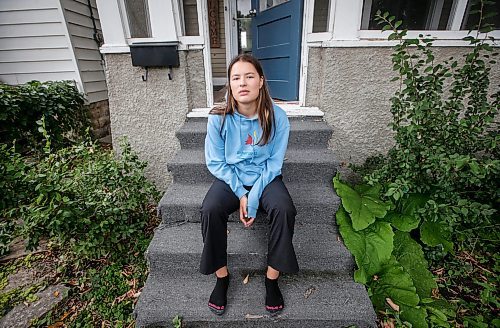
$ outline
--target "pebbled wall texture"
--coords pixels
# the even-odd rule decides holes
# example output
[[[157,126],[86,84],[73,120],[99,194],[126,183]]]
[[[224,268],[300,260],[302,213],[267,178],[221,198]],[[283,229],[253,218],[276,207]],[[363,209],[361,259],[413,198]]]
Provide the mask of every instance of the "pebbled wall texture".
[[[367,157],[381,153],[386,153],[393,144],[392,131],[388,125],[392,118],[390,111],[390,100],[398,87],[398,82],[389,82],[396,74],[392,70],[391,55],[393,49],[389,47],[371,48],[310,48],[307,80],[306,101],[306,106],[316,106],[325,113],[325,119],[333,129],[333,134],[329,146],[335,153],[340,161],[357,164],[362,164]],[[442,61],[452,56],[456,59],[462,58],[462,55],[469,52],[471,48],[465,47],[434,47],[435,61]],[[495,64],[490,73],[490,91],[499,89],[500,81],[500,64]]]
[[[149,179],[155,183],[160,190],[166,190],[172,179],[167,170],[167,164],[181,147],[174,133],[182,126],[186,119],[186,114],[194,107],[206,107],[205,79],[203,65],[203,55],[201,50],[195,51],[179,51],[180,67],[172,69],[172,80],[168,79],[166,68],[149,68],[148,81],[142,81],[141,76],[145,74],[145,70],[140,67],[133,67],[130,54],[106,54],[106,76],[108,85],[109,103],[113,148],[119,153],[119,142],[122,137],[127,137],[132,147],[138,154],[140,158],[148,163],[146,174]]]

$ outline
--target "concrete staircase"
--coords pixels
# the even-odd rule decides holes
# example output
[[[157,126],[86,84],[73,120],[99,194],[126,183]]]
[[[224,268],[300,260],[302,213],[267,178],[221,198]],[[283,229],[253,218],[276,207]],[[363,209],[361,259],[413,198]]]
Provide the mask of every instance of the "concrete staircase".
[[[335,221],[335,212],[340,202],[332,187],[332,181],[337,165],[333,154],[326,146],[333,130],[319,118],[290,118],[291,130],[283,172],[284,180],[297,208],[294,244],[301,271],[298,275],[283,275],[280,279],[280,284],[285,300],[285,310],[277,317],[270,317],[264,309],[264,274],[266,266],[267,238],[266,215],[260,212],[252,229],[244,229],[235,212],[230,218],[228,226],[228,265],[232,276],[228,293],[228,306],[225,314],[219,317],[211,313],[206,304],[215,282],[214,276],[204,276],[198,272],[202,249],[202,242],[199,211],[202,201],[214,178],[206,169],[203,151],[206,128],[206,119],[199,118],[191,119],[176,133],[182,147],[168,167],[174,178],[173,183],[160,201],[159,210],[162,220],[146,253],[150,273],[135,310],[137,327],[172,327],[172,318],[177,315],[182,316],[185,327],[375,327],[375,313],[364,287],[353,282],[352,276],[354,268],[353,259],[341,241]],[[249,274],[248,284],[244,284],[243,280]]]

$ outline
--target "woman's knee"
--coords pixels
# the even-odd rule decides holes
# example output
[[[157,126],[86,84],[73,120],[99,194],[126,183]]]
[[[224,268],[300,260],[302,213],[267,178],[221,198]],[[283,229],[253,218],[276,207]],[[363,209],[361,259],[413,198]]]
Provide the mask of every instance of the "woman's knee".
[[[290,223],[294,223],[295,221],[295,217],[297,213],[296,209],[291,199],[287,198],[289,199],[282,199],[281,201],[274,203],[271,207],[271,213],[275,214],[274,215],[274,216],[279,217],[285,219]]]

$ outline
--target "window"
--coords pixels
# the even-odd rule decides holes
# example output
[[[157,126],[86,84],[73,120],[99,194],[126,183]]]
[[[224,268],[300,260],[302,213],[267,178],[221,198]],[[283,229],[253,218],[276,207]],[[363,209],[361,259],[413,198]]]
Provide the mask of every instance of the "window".
[[[330,0],[315,0],[314,3],[313,26],[312,31],[313,33],[326,32],[328,31],[329,15]]]
[[[260,0],[259,3],[259,7],[260,11],[264,11],[265,10],[281,4],[290,1],[288,0]]]
[[[124,2],[128,24],[130,34],[130,38],[147,38],[151,37],[151,30],[148,11],[147,0],[124,0]]]
[[[404,24],[400,27],[410,30],[449,30],[451,27],[451,13],[458,0],[421,0],[417,1],[409,0],[364,0],[363,4],[363,8],[361,30],[379,30],[383,27],[377,23],[374,18],[379,9],[382,13],[387,12],[396,17],[397,20],[402,20]]]
[[[473,30],[477,29],[477,25],[479,22],[479,13],[475,12],[479,7],[473,5],[474,1],[469,0],[467,6],[462,23],[461,30]],[[500,29],[500,0],[496,0],[494,4],[486,5],[485,6],[483,15],[487,18],[482,22],[485,23],[493,24],[494,29]]]
[[[183,14],[184,23],[183,28],[184,29],[183,34],[185,36],[199,36],[198,12],[197,9],[197,0],[183,0],[181,8],[182,8]]]

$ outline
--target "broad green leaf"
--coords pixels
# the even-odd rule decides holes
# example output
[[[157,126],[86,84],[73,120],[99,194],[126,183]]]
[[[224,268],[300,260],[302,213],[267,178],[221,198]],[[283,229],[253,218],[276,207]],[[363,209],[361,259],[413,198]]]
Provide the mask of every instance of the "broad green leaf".
[[[408,232],[418,227],[420,220],[419,218],[413,215],[407,215],[400,213],[396,211],[392,211],[387,213],[387,215],[385,219],[386,221],[391,222],[392,226],[401,231]]]
[[[400,309],[401,310],[400,317],[402,320],[411,323],[413,328],[427,328],[428,326],[427,321],[426,323],[427,312],[424,308],[420,307],[412,307],[404,305],[402,305]]]
[[[333,180],[336,192],[340,196],[344,207],[351,217],[354,230],[358,231],[364,229],[374,222],[376,217],[381,218],[385,216],[391,205],[382,201],[378,197],[381,186],[365,186],[367,185],[358,186],[354,189],[339,180],[338,174]]]
[[[449,241],[450,237],[450,233],[445,229],[445,224],[436,222],[425,222],[420,226],[421,239],[425,244],[432,247],[437,246],[441,244],[443,245],[445,251],[453,252],[453,245],[451,241]]]
[[[438,310],[439,312],[443,314],[447,317],[453,319],[456,317],[457,305],[449,302],[443,299],[436,299],[438,300],[433,300],[432,302],[425,304],[425,306],[429,311],[434,312],[434,310]]]
[[[434,279],[432,274],[428,269],[428,263],[425,258],[421,247],[417,242],[413,240],[409,233],[398,231],[396,231],[394,238],[394,249],[393,254],[397,260],[403,267],[412,279],[413,283],[420,298],[428,298],[432,296],[432,290],[438,287]]]
[[[410,276],[397,261],[393,255],[389,262],[383,266],[382,270],[378,274],[378,279],[370,281],[370,286],[372,293],[372,301],[377,309],[382,310],[386,308],[386,298],[390,298],[393,302],[401,307],[404,305],[411,307],[416,307],[420,300],[412,280]]]
[[[377,221],[366,229],[359,231],[353,229],[351,220],[345,209],[341,206],[336,214],[337,221],[341,235],[347,248],[354,255],[356,263],[359,269],[355,274],[355,280],[360,283],[366,284],[368,280],[375,274],[379,272],[384,264],[390,259],[393,248],[393,238],[394,234],[389,223]]]
[[[388,212],[385,218],[386,221],[391,222],[394,227],[398,230],[408,232],[418,227],[420,220],[416,214],[417,210],[421,207],[427,202],[428,198],[426,195],[413,193],[414,194],[409,194],[408,198],[406,198],[400,201],[396,209],[393,211]]]

